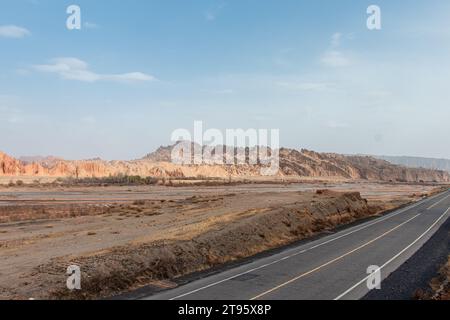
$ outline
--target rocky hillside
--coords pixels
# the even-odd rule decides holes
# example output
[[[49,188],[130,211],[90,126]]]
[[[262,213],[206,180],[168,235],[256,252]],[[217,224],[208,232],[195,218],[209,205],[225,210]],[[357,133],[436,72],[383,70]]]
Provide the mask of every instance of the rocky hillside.
[[[76,178],[93,177],[104,177],[118,175],[133,175],[145,177],[165,177],[169,178],[198,177],[211,177],[218,178],[239,177],[248,178],[260,176],[260,166],[256,165],[199,165],[184,166],[176,165],[170,162],[170,156],[173,146],[163,147],[139,160],[129,161],[104,161],[99,159],[78,161],[71,161],[54,158],[36,158],[32,163],[28,157],[24,162],[0,152],[0,176],[9,177],[27,176],[38,177],[72,177]],[[319,153],[307,150],[282,149],[280,151],[280,169],[277,177],[299,177],[381,181],[406,182],[450,182],[450,174],[444,171],[416,168],[409,168],[392,164],[386,161],[366,156],[348,156],[326,153]]]
[[[299,151],[287,149],[281,149],[280,154],[280,165],[282,172],[286,175],[295,175],[309,177],[338,177],[355,180],[371,180],[401,182],[446,182],[450,181],[450,176],[447,172],[435,170],[431,170],[419,168],[408,168],[392,164],[386,161],[366,156],[346,156],[338,154],[324,153],[317,153],[312,151],[306,150]]]
[[[391,163],[408,167],[419,168],[442,170],[450,172],[450,160],[448,159],[420,158],[422,157],[409,157],[401,156],[397,157],[395,156],[375,156],[377,158],[388,161]]]

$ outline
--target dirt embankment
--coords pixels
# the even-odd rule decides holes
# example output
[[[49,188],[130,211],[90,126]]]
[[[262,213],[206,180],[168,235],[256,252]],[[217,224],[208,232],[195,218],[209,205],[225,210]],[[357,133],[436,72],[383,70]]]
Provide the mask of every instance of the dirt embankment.
[[[253,255],[260,252],[311,236],[319,232],[375,214],[380,208],[371,208],[359,193],[338,193],[327,191],[319,191],[315,193],[297,193],[299,201],[280,206],[240,212],[239,218],[217,224],[206,232],[185,240],[170,240],[122,246],[83,256],[57,258],[35,270],[35,279],[41,283],[40,291],[35,293],[46,298],[80,298],[107,297],[160,280],[168,280],[194,272],[204,270],[221,264]],[[70,264],[81,266],[83,290],[75,294],[69,292],[64,286],[66,277],[62,271]]]
[[[440,269],[439,276],[432,280],[430,285],[433,293],[431,296],[424,297],[427,299],[440,300],[450,300],[450,255],[446,264]]]

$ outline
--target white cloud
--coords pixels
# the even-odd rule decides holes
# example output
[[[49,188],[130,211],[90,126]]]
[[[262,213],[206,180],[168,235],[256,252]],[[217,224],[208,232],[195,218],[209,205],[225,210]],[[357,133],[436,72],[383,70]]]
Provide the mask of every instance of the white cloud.
[[[225,6],[225,3],[222,3],[212,8],[205,12],[204,16],[207,21],[214,21]]]
[[[342,36],[342,34],[340,33],[336,33],[334,34],[333,34],[331,42],[332,47],[337,48],[335,47],[339,47],[341,42]]]
[[[214,21],[216,18],[216,14],[210,11],[209,11],[205,13],[205,19],[208,21]]]
[[[26,69],[22,68],[17,69],[15,70],[16,74],[20,75],[21,76],[26,76],[30,74],[30,71]]]
[[[15,124],[19,123],[23,121],[22,112],[20,109],[3,105],[0,105],[0,120],[6,121],[7,122],[11,124]],[[2,103],[2,98],[0,95],[0,103]]]
[[[333,89],[334,86],[332,84],[323,82],[278,82],[277,85],[284,88],[291,90],[304,91],[321,91]]]
[[[328,51],[322,56],[321,61],[324,65],[332,67],[343,67],[348,66],[350,65],[350,61],[342,52],[335,50],[332,50]]]
[[[333,129],[343,129],[351,127],[346,123],[341,122],[333,120],[331,120],[327,122],[326,127]]]
[[[4,26],[0,26],[0,37],[9,38],[23,38],[23,37],[31,35],[31,32],[25,28],[16,26],[14,25],[6,25]]]
[[[321,58],[321,61],[323,65],[331,67],[345,67],[350,65],[351,63],[350,59],[339,49],[341,45],[343,37],[342,33],[337,32],[333,34],[331,38],[330,49],[323,54]]]
[[[90,22],[86,22],[82,25],[86,28],[89,29],[97,29],[98,27],[99,26],[95,23]]]
[[[132,72],[130,73],[121,74],[113,75],[103,75],[102,78],[106,80],[117,81],[151,81],[156,80],[154,77],[140,72]]]
[[[136,82],[153,81],[157,79],[150,75],[140,72],[135,72],[120,74],[101,74],[91,71],[87,63],[77,58],[66,57],[64,58],[57,58],[50,61],[50,64],[34,66],[34,69],[41,72],[52,73],[58,74],[62,79],[69,80],[74,80],[86,82],[108,81],[119,82]]]
[[[227,95],[235,93],[233,89],[218,89],[216,90],[212,90],[211,93],[216,94],[223,95]]]
[[[97,122],[96,118],[94,116],[88,115],[90,116],[86,116],[82,118],[81,117],[81,122],[85,124],[90,124],[88,125],[94,124]]]

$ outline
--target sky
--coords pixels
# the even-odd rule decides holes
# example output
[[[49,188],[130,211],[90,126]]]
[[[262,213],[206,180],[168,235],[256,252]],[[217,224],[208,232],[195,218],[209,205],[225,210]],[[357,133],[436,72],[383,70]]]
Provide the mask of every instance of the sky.
[[[399,155],[450,158],[450,2],[446,0],[341,0],[124,0],[0,0],[0,146],[0,150],[14,156],[35,155],[52,155],[72,159],[102,158],[107,159],[137,159],[161,145],[168,145],[173,131],[180,128],[193,129],[194,121],[203,121],[205,128],[232,129],[280,129],[280,144],[285,147],[351,154]],[[366,23],[368,6],[373,4],[381,8],[382,30],[368,30]],[[71,4],[81,7],[81,30],[70,30],[66,27],[67,9]]]

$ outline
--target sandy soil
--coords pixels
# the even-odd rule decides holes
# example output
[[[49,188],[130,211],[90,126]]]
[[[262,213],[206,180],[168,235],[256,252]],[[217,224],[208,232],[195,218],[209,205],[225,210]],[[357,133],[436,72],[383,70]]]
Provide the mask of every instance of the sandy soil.
[[[316,232],[372,214],[376,214],[405,203],[419,199],[434,190],[433,186],[400,185],[356,183],[320,184],[308,184],[223,186],[219,187],[186,187],[170,188],[154,186],[150,187],[41,188],[19,187],[0,188],[0,298],[11,299],[43,298],[64,296],[65,270],[69,264],[75,263],[81,266],[86,276],[92,280],[87,286],[87,298],[110,295],[157,280],[166,279],[246,256],[311,235]],[[174,251],[181,256],[191,251],[190,262],[170,270],[148,265],[155,258],[167,257],[166,262],[173,263]],[[369,204],[353,194],[344,196],[328,192],[317,194],[311,190],[328,189],[343,192],[359,191]],[[114,279],[124,280],[107,288],[99,282],[107,280],[106,275],[114,275]],[[239,236],[246,236],[248,246],[245,250],[237,249],[235,245],[243,245]],[[194,243],[209,247],[201,255]],[[114,273],[125,270],[128,281]],[[284,220],[284,224],[277,225],[272,222]],[[124,261],[128,261],[127,268],[123,268]],[[260,230],[248,228],[256,225]],[[257,237],[252,237],[256,230]]]

